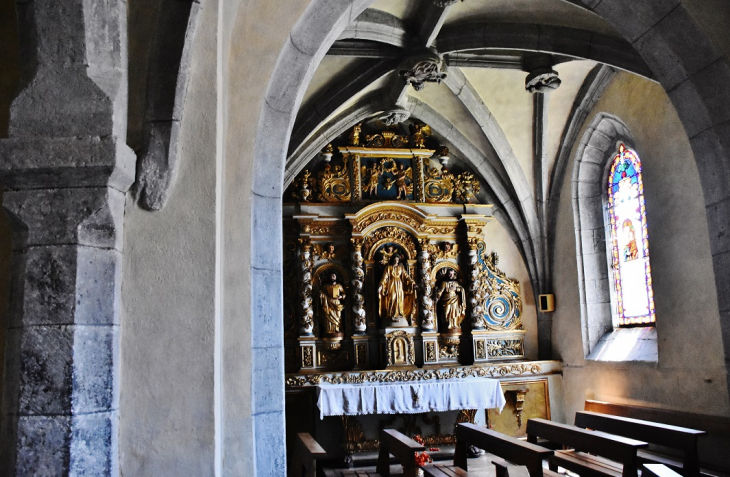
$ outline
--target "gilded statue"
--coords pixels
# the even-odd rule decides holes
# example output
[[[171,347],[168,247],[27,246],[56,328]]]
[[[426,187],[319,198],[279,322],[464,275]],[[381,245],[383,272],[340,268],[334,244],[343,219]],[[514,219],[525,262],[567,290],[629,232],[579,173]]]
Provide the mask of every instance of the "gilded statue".
[[[397,251],[392,244],[387,244],[380,252],[381,256],[380,265],[387,265],[390,261],[392,257]]]
[[[362,166],[362,176],[364,180],[366,176],[367,178],[366,182],[363,183],[363,192],[368,193],[370,197],[375,197],[377,193],[377,189],[380,176],[382,172],[382,166],[377,163],[373,163],[369,170],[366,166]]]
[[[323,283],[320,287],[319,299],[325,333],[326,336],[337,336],[342,334],[342,310],[344,309],[345,289],[338,281],[337,273],[330,273],[330,283]]]
[[[360,135],[362,127],[362,123],[358,123],[360,124],[355,125],[349,136],[350,144],[350,145],[355,146],[359,146],[360,144]]]
[[[448,330],[452,332],[458,332],[461,324],[465,317],[466,307],[465,289],[458,283],[455,269],[448,269],[447,276],[441,283],[436,292],[436,299],[439,311]]]
[[[407,169],[405,169],[403,164],[399,164],[393,173],[395,177],[395,183],[397,190],[397,199],[401,199],[401,193],[403,199],[407,199],[408,193],[406,179],[412,179],[413,175],[411,166]]]
[[[410,318],[415,308],[416,300],[416,284],[400,261],[400,254],[393,254],[383,273],[377,290],[379,303],[379,311],[380,317],[396,322],[406,322],[410,325]]]

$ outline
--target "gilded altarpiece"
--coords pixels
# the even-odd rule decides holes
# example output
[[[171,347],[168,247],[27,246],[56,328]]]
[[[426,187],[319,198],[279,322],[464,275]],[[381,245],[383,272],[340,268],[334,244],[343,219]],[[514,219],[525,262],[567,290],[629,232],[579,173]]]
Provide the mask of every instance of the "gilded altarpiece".
[[[287,190],[290,202],[284,204],[284,331],[288,390],[314,385],[338,372],[359,372],[366,381],[378,378],[384,369],[393,380],[411,380],[424,370],[440,377],[444,369],[479,369],[499,362],[524,359],[525,352],[520,283],[499,270],[497,254],[490,252],[485,227],[492,218],[491,205],[476,204],[481,185],[470,171],[450,171],[446,166],[447,149],[440,147],[426,148],[424,126],[411,136],[392,130],[363,135],[359,124],[351,131],[347,145],[325,147],[321,161],[302,171]],[[367,449],[357,418],[343,416],[348,451]],[[427,436],[427,442],[448,443],[454,435],[438,430],[439,437]],[[461,412],[458,419],[473,422],[475,410]]]

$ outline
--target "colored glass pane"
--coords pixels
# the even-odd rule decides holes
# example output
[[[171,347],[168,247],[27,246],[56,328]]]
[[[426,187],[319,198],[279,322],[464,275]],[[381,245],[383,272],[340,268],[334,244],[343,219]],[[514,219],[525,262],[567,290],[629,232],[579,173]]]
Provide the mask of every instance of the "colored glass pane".
[[[640,160],[637,154],[621,144],[618,153],[612,163],[608,180],[608,213],[610,224],[614,281],[618,322],[619,326],[650,324],[656,322],[649,255],[648,238]]]

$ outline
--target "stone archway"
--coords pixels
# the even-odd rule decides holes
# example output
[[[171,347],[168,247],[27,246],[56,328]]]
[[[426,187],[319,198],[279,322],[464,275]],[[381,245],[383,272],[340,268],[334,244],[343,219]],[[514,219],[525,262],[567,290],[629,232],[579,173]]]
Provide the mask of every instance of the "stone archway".
[[[730,81],[730,68],[727,62],[714,48],[704,33],[679,2],[617,0],[613,2],[590,2],[590,10],[612,23],[633,45],[650,67],[671,98],[688,134],[697,161],[705,198],[722,323],[724,334],[730,337],[730,281],[727,276],[730,268],[730,234],[726,229],[730,220],[730,94],[725,87]],[[269,82],[264,106],[258,119],[255,149],[251,217],[251,254],[259,260],[250,267],[252,311],[251,331],[263,338],[253,354],[250,366],[255,376],[257,369],[264,369],[260,360],[272,357],[282,363],[283,343],[281,335],[282,293],[280,256],[271,244],[282,242],[281,207],[283,177],[289,137],[302,96],[316,68],[329,46],[350,21],[372,1],[356,0],[338,2],[315,0],[308,7],[291,33],[289,40],[281,51]],[[260,475],[274,475],[284,466],[283,365],[273,370],[267,367],[267,380],[253,378],[251,396],[255,472]],[[724,343],[726,359],[730,358],[730,339]],[[698,49],[686,48],[689,37]],[[680,36],[674,26],[678,21],[682,26]],[[235,376],[223,376],[224,383]]]

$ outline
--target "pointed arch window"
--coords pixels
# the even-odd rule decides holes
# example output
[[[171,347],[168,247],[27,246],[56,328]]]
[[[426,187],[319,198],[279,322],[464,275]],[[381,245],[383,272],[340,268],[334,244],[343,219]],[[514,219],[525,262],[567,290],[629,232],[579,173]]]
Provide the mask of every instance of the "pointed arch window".
[[[613,301],[613,309],[619,326],[645,326],[654,324],[656,320],[651,273],[647,226],[641,169],[641,162],[637,153],[621,144],[618,152],[611,164],[608,177],[608,214],[614,286]]]

